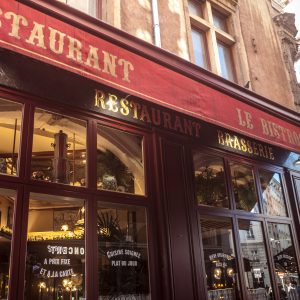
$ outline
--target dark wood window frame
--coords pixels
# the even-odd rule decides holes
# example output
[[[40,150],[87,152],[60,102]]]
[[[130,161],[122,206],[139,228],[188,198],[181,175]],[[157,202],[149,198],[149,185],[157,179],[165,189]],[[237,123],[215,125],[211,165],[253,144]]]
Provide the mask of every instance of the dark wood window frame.
[[[50,105],[48,100],[30,97],[18,92],[1,92],[1,98],[6,100],[20,103],[24,105],[21,133],[19,166],[20,170],[18,177],[0,174],[0,187],[17,190],[17,199],[14,211],[14,231],[12,243],[12,251],[10,265],[10,273],[18,274],[18,276],[10,276],[9,299],[23,299],[26,254],[28,206],[30,193],[36,193],[77,198],[85,200],[86,210],[86,233],[85,237],[86,243],[86,287],[87,299],[96,299],[98,292],[97,281],[98,273],[96,261],[97,238],[96,225],[96,205],[98,201],[105,203],[131,205],[145,208],[147,222],[149,281],[151,297],[155,300],[157,291],[155,278],[158,254],[155,245],[155,236],[154,232],[155,223],[151,221],[153,206],[152,200],[154,192],[152,186],[154,181],[149,174],[151,166],[151,160],[149,156],[150,150],[153,146],[149,130],[144,129],[91,112],[84,112],[78,109],[67,107],[59,103]],[[81,187],[41,181],[32,179],[30,170],[33,135],[34,115],[35,107],[43,109],[54,113],[63,114],[67,111],[67,115],[87,122],[87,172],[88,182],[86,187]],[[96,170],[93,162],[96,157],[96,150],[97,124],[108,126],[115,129],[124,130],[129,133],[142,136],[144,144],[143,150],[145,185],[145,195],[137,195],[111,191],[97,190],[96,181]]]
[[[258,221],[262,223],[262,228],[266,249],[266,253],[268,260],[268,264],[271,280],[273,286],[276,299],[280,298],[274,271],[275,270],[275,266],[269,242],[268,223],[276,223],[289,225],[292,241],[295,250],[296,262],[297,260],[298,275],[300,276],[299,246],[297,242],[297,238],[293,216],[283,169],[273,165],[261,163],[244,158],[234,154],[229,154],[220,150],[203,147],[193,144],[191,147],[192,151],[188,151],[188,156],[197,151],[218,157],[223,157],[225,167],[226,181],[228,187],[230,200],[230,209],[225,208],[211,207],[203,205],[198,205],[195,194],[193,198],[192,210],[197,211],[198,232],[201,240],[201,231],[200,218],[205,216],[214,217],[229,217],[233,225],[233,234],[236,256],[238,260],[238,271],[242,295],[244,299],[247,299],[247,292],[244,276],[244,267],[242,264],[242,252],[240,244],[240,240],[238,234],[238,219],[253,221]],[[265,215],[263,211],[259,214],[250,213],[248,212],[235,209],[233,190],[229,168],[229,161],[233,161],[253,167],[257,195],[258,193],[259,204],[262,210],[262,197],[258,172],[260,169],[268,171],[273,171],[280,174],[284,198],[286,204],[287,216],[285,217]],[[201,254],[199,260],[204,261],[202,241],[200,245]],[[204,275],[206,271],[204,267],[202,264],[201,269]],[[194,182],[191,186],[192,190],[195,191]],[[192,180],[194,177],[194,170],[190,177]]]

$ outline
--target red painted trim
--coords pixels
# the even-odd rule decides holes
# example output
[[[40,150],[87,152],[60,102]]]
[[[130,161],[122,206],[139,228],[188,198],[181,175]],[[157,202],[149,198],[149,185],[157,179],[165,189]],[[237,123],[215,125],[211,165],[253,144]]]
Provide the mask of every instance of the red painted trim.
[[[193,72],[188,76],[175,72],[171,69],[163,67],[154,60],[151,61],[96,37],[51,17],[19,4],[17,8],[19,13],[27,18],[29,25],[21,28],[19,33],[20,39],[9,37],[9,22],[2,18],[2,28],[7,29],[6,33],[2,29],[1,40],[1,46],[40,60],[45,60],[50,63],[116,88],[121,89],[126,92],[174,109],[207,121],[271,143],[279,145],[294,151],[300,152],[300,128],[292,124],[295,119],[288,122],[281,117],[272,115],[245,103],[219,91],[221,87],[211,89],[206,83],[202,85],[201,80],[192,79]],[[130,74],[130,80],[125,78],[125,69],[119,68],[116,75],[98,71],[89,64],[68,59],[66,47],[61,55],[43,49],[32,43],[24,43],[29,34],[27,29],[31,30],[32,24],[32,19],[62,31],[71,37],[75,37],[82,42],[82,51],[86,56],[83,60],[87,58],[88,44],[98,47],[119,57],[119,63],[123,58],[134,67]],[[237,109],[250,115],[254,126],[247,126],[238,118]],[[3,2],[3,11],[16,11],[16,4],[12,2]],[[267,128],[268,121],[271,127]],[[49,34],[45,28],[45,34]]]
[[[67,23],[113,43],[132,52],[142,56],[177,72],[214,88],[226,94],[234,97],[242,101],[260,109],[295,123],[299,125],[299,114],[293,110],[285,107],[278,103],[271,100],[243,87],[225,79],[209,71],[199,67],[194,64],[171,53],[133,36],[100,20],[94,18],[71,7],[53,0],[14,0],[30,6]]]

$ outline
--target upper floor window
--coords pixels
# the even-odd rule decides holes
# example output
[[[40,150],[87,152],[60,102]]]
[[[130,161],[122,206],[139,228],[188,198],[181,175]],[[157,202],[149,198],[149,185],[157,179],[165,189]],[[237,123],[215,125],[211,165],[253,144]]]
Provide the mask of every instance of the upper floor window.
[[[97,18],[100,18],[100,0],[84,0],[86,1],[78,0],[56,0],[58,1],[66,4],[87,14]]]
[[[235,81],[234,65],[232,57],[232,46],[235,42],[235,40],[231,34],[228,27],[228,23],[231,17],[229,13],[225,12],[211,3],[210,1],[206,1],[188,0],[188,7],[191,26],[191,39],[193,50],[192,59],[195,64],[201,67],[209,70],[231,81]]]

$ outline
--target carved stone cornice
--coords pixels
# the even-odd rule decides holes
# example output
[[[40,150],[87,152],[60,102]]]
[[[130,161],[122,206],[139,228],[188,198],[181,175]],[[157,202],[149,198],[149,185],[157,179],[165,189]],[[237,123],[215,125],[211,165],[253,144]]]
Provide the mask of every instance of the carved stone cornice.
[[[290,80],[291,88],[294,98],[294,103],[297,108],[300,106],[300,86],[297,80],[295,71],[294,67],[294,63],[298,60],[300,55],[299,52],[299,40],[300,39],[296,40],[296,36],[298,31],[295,25],[295,14],[291,13],[281,13],[272,18],[277,28],[277,33],[279,38],[281,42],[282,55]]]
[[[282,13],[272,18],[277,26],[280,26],[293,37],[295,37],[298,31],[295,25],[295,14],[291,13]]]

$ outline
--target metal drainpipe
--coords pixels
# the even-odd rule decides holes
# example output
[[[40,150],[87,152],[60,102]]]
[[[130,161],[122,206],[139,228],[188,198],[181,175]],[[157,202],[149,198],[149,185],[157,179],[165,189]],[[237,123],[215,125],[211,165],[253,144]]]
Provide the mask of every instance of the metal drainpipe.
[[[154,36],[154,44],[159,47],[161,47],[161,42],[160,27],[159,20],[158,7],[157,0],[152,0],[152,16],[153,20]]]

